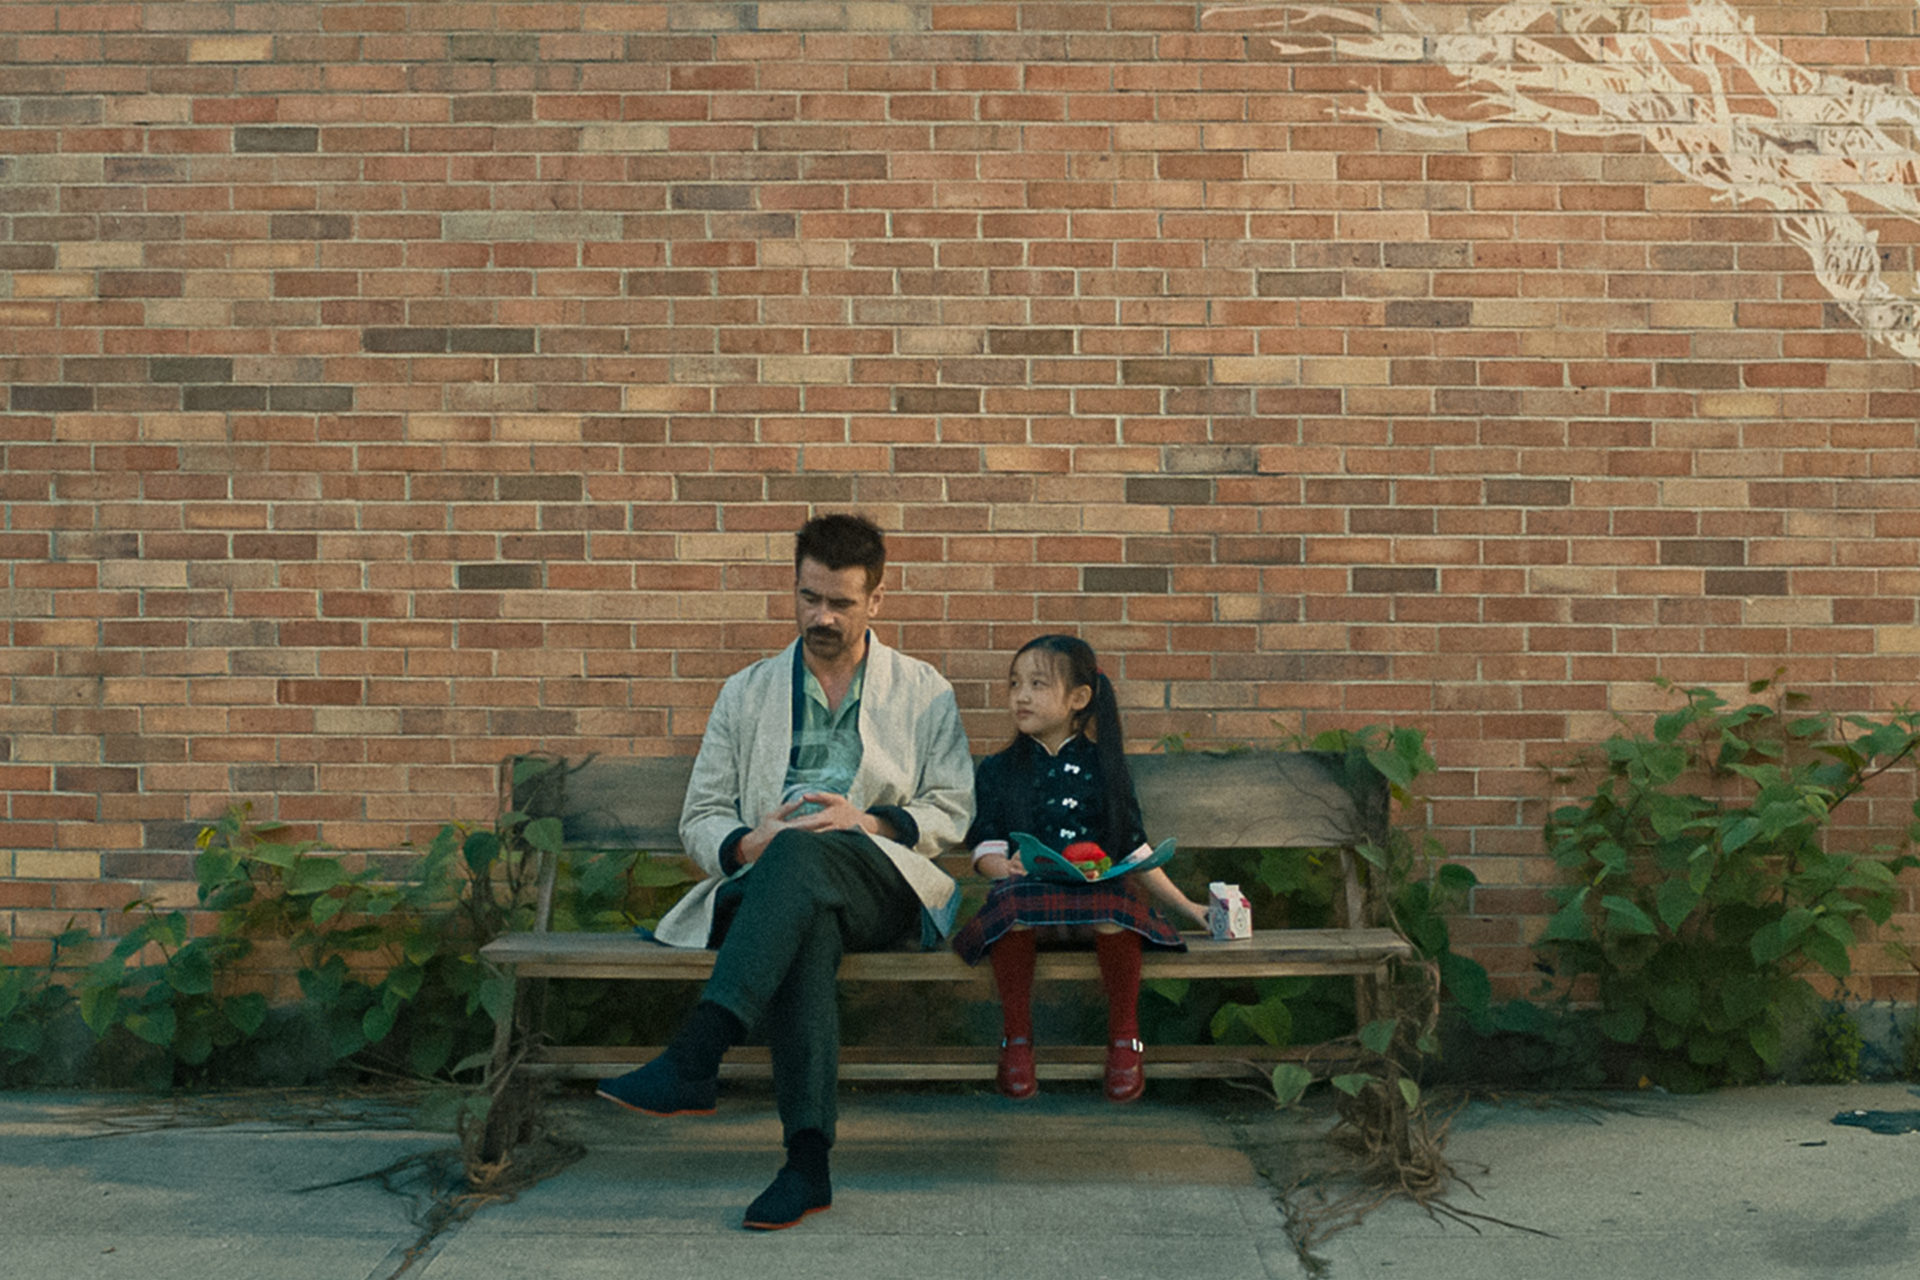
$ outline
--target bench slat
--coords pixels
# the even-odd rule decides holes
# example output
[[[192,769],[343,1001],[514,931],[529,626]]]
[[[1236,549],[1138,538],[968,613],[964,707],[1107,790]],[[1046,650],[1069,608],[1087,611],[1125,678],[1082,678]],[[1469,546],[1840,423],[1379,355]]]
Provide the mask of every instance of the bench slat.
[[[1370,974],[1388,959],[1412,955],[1409,945],[1389,929],[1260,931],[1251,939],[1223,942],[1191,935],[1186,954],[1147,948],[1143,953],[1143,975],[1150,978],[1224,978]],[[504,935],[483,947],[480,955],[493,963],[511,967],[522,978],[549,977],[703,981],[711,972],[714,952],[665,947],[633,934],[585,933]],[[899,951],[854,953],[843,958],[841,980],[972,982],[987,985],[990,972],[984,967],[971,971],[949,950],[927,952]],[[1041,951],[1035,975],[1043,979],[1092,979],[1098,976],[1096,956],[1090,951]]]
[[[1389,798],[1385,779],[1360,757],[1328,752],[1142,753],[1127,757],[1152,841],[1175,836],[1182,847],[1199,849],[1332,848],[1385,840]],[[574,848],[677,852],[680,807],[693,762],[689,757],[597,758],[573,764],[512,790],[514,807],[532,815],[561,815],[567,844]]]

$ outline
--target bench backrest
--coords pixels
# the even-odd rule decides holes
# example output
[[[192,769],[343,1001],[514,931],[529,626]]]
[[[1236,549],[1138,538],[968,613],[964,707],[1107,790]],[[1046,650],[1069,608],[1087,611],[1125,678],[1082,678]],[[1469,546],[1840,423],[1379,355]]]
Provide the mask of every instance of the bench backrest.
[[[1225,753],[1190,752],[1128,756],[1150,838],[1176,837],[1183,847],[1217,849],[1350,847],[1385,842],[1389,804],[1387,782],[1362,756],[1325,752],[1248,751]],[[505,763],[512,808],[534,816],[560,816],[569,848],[639,850],[661,853],[679,852],[678,821],[692,762],[690,757],[603,757],[557,761],[553,770],[511,786],[514,758]]]
[[[1341,904],[1347,925],[1359,928],[1365,921],[1364,895],[1353,848],[1386,842],[1390,792],[1385,778],[1359,753],[1245,751],[1226,753],[1186,752],[1128,757],[1149,835],[1155,841],[1171,836],[1192,849],[1341,849]],[[543,760],[549,767],[527,776],[517,756],[503,763],[503,796],[512,809],[537,817],[558,816],[567,848],[679,854],[678,820],[693,761],[690,757],[596,757]],[[540,858],[534,930],[545,931],[550,918],[556,868],[552,859]]]

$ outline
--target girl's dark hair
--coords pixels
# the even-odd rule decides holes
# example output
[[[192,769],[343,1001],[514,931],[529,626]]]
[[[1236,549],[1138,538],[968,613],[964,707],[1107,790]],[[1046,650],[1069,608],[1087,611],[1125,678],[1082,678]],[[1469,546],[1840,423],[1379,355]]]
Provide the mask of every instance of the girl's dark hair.
[[[1069,690],[1088,685],[1093,691],[1088,706],[1075,714],[1070,724],[1073,732],[1092,738],[1100,766],[1104,802],[1099,829],[1101,846],[1116,860],[1131,850],[1117,846],[1128,840],[1137,821],[1134,791],[1125,756],[1125,739],[1113,684],[1100,668],[1094,650],[1079,638],[1062,634],[1047,634],[1032,639],[1015,652],[1013,663],[1029,652],[1039,652]],[[1024,744],[1027,750],[1039,749],[1024,735],[1016,734],[1014,745]]]

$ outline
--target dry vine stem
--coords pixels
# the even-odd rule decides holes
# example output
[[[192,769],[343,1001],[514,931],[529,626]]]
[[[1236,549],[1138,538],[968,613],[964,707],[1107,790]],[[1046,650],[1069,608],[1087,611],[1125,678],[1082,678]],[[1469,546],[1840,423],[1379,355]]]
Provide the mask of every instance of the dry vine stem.
[[[1410,1200],[1433,1218],[1453,1220],[1478,1231],[1481,1222],[1542,1235],[1550,1234],[1461,1207],[1447,1197],[1455,1183],[1478,1194],[1444,1154],[1456,1103],[1436,1120],[1430,1099],[1422,1092],[1410,1105],[1401,1087],[1405,1063],[1421,1057],[1418,1046],[1437,1033],[1441,983],[1438,964],[1425,960],[1400,965],[1401,982],[1386,988],[1392,1007],[1376,1011],[1397,1021],[1394,1037],[1386,1052],[1377,1056],[1373,1078],[1352,1095],[1340,1094],[1336,1104],[1337,1121],[1327,1139],[1351,1159],[1298,1176],[1278,1192],[1290,1238],[1302,1263],[1313,1269],[1323,1265],[1312,1252],[1333,1236],[1364,1221],[1372,1212],[1398,1198]],[[1368,1053],[1356,1037],[1340,1042],[1343,1060],[1366,1060]],[[1350,1187],[1329,1196],[1324,1188],[1331,1182]],[[1317,1195],[1317,1203],[1306,1202],[1309,1189]]]

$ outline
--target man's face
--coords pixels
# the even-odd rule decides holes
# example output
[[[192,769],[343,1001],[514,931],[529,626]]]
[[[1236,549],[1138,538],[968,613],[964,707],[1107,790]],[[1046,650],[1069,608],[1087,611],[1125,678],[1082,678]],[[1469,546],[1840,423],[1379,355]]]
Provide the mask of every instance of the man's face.
[[[861,644],[870,621],[878,612],[883,588],[868,589],[866,570],[858,565],[835,571],[810,558],[801,559],[796,577],[796,617],[803,644],[810,657],[833,663]]]

